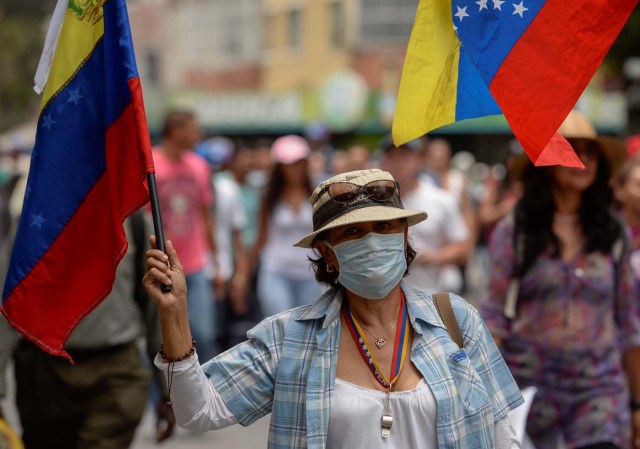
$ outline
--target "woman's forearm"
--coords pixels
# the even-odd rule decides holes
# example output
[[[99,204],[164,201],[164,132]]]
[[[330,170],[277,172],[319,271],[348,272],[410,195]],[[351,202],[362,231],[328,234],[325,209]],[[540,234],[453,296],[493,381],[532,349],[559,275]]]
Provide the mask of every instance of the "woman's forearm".
[[[223,428],[234,424],[238,422],[215,389],[212,383],[205,375],[195,358],[171,364],[164,362],[158,357],[155,362],[156,366],[161,369],[167,378],[167,382],[171,381],[171,390],[170,395],[177,423],[181,427],[199,433]]]
[[[629,384],[631,397],[637,401],[640,401],[640,347],[633,347],[624,352],[623,363],[627,376]]]
[[[159,310],[158,313],[161,327],[163,343],[163,353],[167,360],[172,360],[180,358],[188,354],[192,346],[192,338],[189,323],[186,305],[180,306],[173,310]]]

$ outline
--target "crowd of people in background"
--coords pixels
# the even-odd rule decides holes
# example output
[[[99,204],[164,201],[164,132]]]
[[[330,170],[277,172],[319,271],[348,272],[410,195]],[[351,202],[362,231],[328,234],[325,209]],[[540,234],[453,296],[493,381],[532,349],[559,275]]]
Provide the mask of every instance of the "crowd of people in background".
[[[328,130],[319,125],[310,126],[305,136],[287,135],[275,139],[235,140],[219,136],[203,140],[198,127],[197,117],[188,111],[173,111],[167,115],[162,141],[154,150],[159,192],[166,237],[174,242],[181,254],[186,251],[186,265],[192,321],[200,352],[214,347],[217,352],[244,338],[247,329],[261,317],[273,315],[293,307],[312,302],[320,293],[309,263],[313,253],[294,249],[293,243],[312,230],[312,211],[308,200],[312,187],[338,173],[377,167],[388,171],[399,181],[404,207],[428,210],[429,219],[412,230],[412,242],[419,251],[408,281],[417,287],[432,291],[465,292],[476,298],[482,288],[482,268],[466,268],[475,264],[474,249],[481,236],[516,204],[518,191],[510,173],[477,163],[470,152],[453,154],[449,143],[442,138],[416,140],[397,148],[389,137],[382,138],[376,149],[357,144],[344,149],[332,147]],[[199,253],[192,264],[190,254]]]
[[[607,158],[587,145],[578,150],[592,178],[570,171],[523,168],[524,154],[516,140],[503,149],[504,162],[492,166],[477,161],[470,151],[455,151],[444,137],[427,137],[398,146],[387,136],[373,149],[358,143],[347,148],[333,148],[330,133],[321,124],[310,127],[304,136],[288,135],[273,139],[232,139],[219,136],[205,139],[193,112],[176,110],[167,113],[160,141],[153,151],[165,237],[173,242],[184,266],[188,288],[189,319],[202,361],[244,340],[246,332],[261,319],[316,300],[321,292],[309,262],[315,253],[292,247],[295,242],[313,230],[312,209],[308,199],[314,186],[338,173],[377,167],[389,171],[398,182],[404,208],[427,211],[428,219],[410,229],[410,242],[418,253],[406,282],[419,289],[432,292],[447,291],[462,294],[482,311],[521,387],[534,383],[540,388],[536,425],[530,429],[538,443],[551,436],[550,423],[581,399],[584,406],[576,415],[581,424],[563,438],[579,445],[581,432],[593,432],[583,414],[610,413],[612,422],[624,420],[629,407],[616,400],[607,405],[598,397],[575,398],[570,389],[549,391],[567,382],[601,385],[594,381],[609,369],[607,397],[626,391],[621,365],[604,344],[600,360],[574,360],[576,352],[562,352],[568,345],[559,329],[591,329],[599,341],[615,341],[614,322],[626,329],[625,349],[640,345],[637,321],[628,319],[640,306],[640,165],[640,155],[630,156],[623,166],[605,170]],[[12,226],[20,212],[9,208],[22,195],[18,173],[12,165],[1,177],[0,252],[8,253]],[[593,269],[605,269],[609,260],[623,274],[620,286],[593,274],[600,282],[580,282]],[[513,279],[518,277],[521,300],[507,327],[503,311]],[[592,349],[593,338],[572,342],[572,348]],[[615,309],[611,323],[593,321],[609,311],[606,307]],[[616,257],[612,248],[624,237],[624,254]],[[611,438],[625,448],[621,436],[613,426]],[[581,362],[583,379],[571,374]],[[607,297],[606,306],[595,298]],[[527,237],[520,249],[519,236]]]
[[[427,210],[430,218],[412,230],[411,239],[419,253],[408,281],[417,287],[430,291],[452,291],[478,302],[485,296],[488,285],[488,267],[487,246],[498,223],[513,212],[524,192],[522,166],[523,150],[515,140],[503,149],[504,162],[491,166],[476,161],[472,153],[465,151],[454,152],[446,139],[438,137],[419,139],[396,147],[388,135],[374,149],[358,144],[343,149],[332,147],[329,131],[319,125],[310,126],[305,136],[289,135],[275,139],[237,140],[221,137],[202,140],[196,116],[184,110],[168,113],[162,141],[154,151],[166,237],[173,240],[185,260],[189,282],[203,277],[202,286],[190,287],[196,333],[219,351],[243,336],[250,322],[314,300],[319,293],[308,263],[313,254],[293,249],[292,243],[312,229],[311,208],[308,201],[312,186],[338,173],[376,167],[388,171],[399,181],[404,207]],[[634,201],[628,200],[633,194],[634,170],[626,168],[617,178],[616,197],[626,220],[634,221]],[[212,297],[217,305],[216,310],[196,309],[199,303],[211,303]],[[166,164],[171,147],[176,149],[175,162]],[[193,265],[188,262],[192,252],[200,252]],[[180,136],[176,144],[170,140],[171,133]],[[236,328],[234,320],[245,322]],[[207,335],[214,328],[217,336]]]

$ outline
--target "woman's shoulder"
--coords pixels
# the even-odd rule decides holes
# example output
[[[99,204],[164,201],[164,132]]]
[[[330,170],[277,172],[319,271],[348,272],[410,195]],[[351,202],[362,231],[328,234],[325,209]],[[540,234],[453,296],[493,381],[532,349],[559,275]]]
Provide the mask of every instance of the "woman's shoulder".
[[[499,220],[496,225],[494,232],[499,232],[513,234],[515,227],[516,223],[515,216],[514,212],[512,211]]]
[[[479,331],[481,328],[482,319],[477,309],[463,297],[453,293],[449,294],[451,300],[452,308],[462,334],[465,346],[467,346],[467,343],[474,344],[479,337]]]
[[[514,237],[516,232],[516,222],[514,213],[511,212],[499,220],[491,232],[489,239],[489,247],[502,247],[506,245],[512,245],[514,241]]]

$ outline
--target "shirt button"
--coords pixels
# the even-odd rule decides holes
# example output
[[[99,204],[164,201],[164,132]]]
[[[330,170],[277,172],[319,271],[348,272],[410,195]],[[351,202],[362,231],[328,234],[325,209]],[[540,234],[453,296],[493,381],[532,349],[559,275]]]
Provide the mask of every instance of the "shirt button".
[[[583,277],[584,275],[584,270],[581,268],[576,268],[574,272],[575,276],[579,278]]]

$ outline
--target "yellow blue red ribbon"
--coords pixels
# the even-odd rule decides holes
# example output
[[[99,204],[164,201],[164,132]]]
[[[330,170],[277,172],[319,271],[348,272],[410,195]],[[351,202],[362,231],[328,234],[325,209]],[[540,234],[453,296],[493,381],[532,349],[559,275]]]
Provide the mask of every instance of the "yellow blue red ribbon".
[[[349,308],[347,300],[343,301],[342,310],[342,315],[363,359],[371,371],[374,377],[381,386],[386,389],[390,389],[397,380],[406,361],[407,348],[409,344],[409,327],[406,303],[403,293],[401,291],[400,311],[399,309],[396,334],[394,341],[394,348],[389,379],[384,374],[370,349],[370,346],[368,342],[361,326],[352,314]]]

